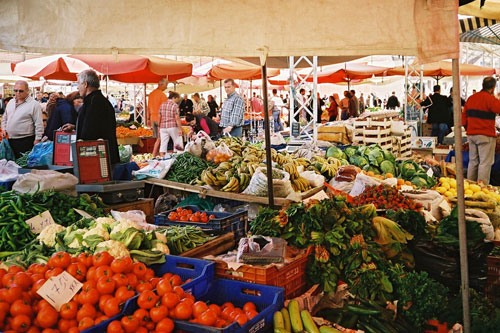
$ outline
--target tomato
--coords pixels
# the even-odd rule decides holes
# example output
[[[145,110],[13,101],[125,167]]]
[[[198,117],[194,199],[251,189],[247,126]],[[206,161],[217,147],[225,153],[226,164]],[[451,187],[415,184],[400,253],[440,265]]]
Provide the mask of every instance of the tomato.
[[[258,315],[258,312],[255,310],[250,310],[245,313],[249,321],[250,320],[254,318],[254,317]]]
[[[115,293],[115,296],[119,301],[121,303],[133,297],[135,294],[134,290],[126,286],[122,286],[118,287]]]
[[[123,286],[127,286],[128,284],[128,279],[126,274],[122,273],[112,275],[112,278],[115,282],[117,288]]]
[[[198,216],[192,215],[189,217],[189,222],[199,222],[200,220]]]
[[[45,275],[40,273],[35,273],[33,274],[32,274],[30,278],[31,278],[31,280],[32,284],[33,284],[39,280],[42,279],[46,278],[45,277]]]
[[[72,319],[76,318],[77,313],[78,309],[78,305],[75,301],[70,301],[70,302],[63,304],[60,309],[59,313],[61,318],[66,319]]]
[[[192,309],[191,305],[185,302],[181,302],[177,304],[175,308],[175,315],[176,319],[183,320],[187,320],[191,317],[192,313]]]
[[[185,215],[181,216],[180,215],[179,221],[185,222],[189,221],[189,218]]]
[[[87,270],[86,279],[88,281],[97,279],[96,278],[96,273],[97,267],[93,266],[92,266]]]
[[[77,328],[79,327],[72,327],[66,332],[69,333],[78,333],[81,331]]]
[[[31,320],[29,316],[25,315],[17,315],[12,319],[11,324],[13,330],[17,332],[25,332],[29,329],[31,324]]]
[[[139,327],[136,331],[136,333],[147,333],[149,332],[147,328],[143,327]],[[158,333],[160,333],[159,331]]]
[[[208,221],[208,217],[205,215],[206,216],[201,215],[203,216],[200,216],[200,222],[205,223],[209,222]]]
[[[79,319],[78,328],[81,332],[82,331],[91,327],[94,326],[94,319],[90,317],[85,317],[80,320]]]
[[[5,268],[0,268],[0,284],[1,282],[1,281],[4,275],[7,274],[7,270],[3,269]],[[0,285],[1,287],[1,283]]]
[[[141,326],[145,326],[147,323],[151,321],[149,313],[146,309],[144,309],[140,308],[136,310],[133,315],[137,318]]]
[[[198,301],[192,305],[193,316],[196,318],[197,318],[204,312],[208,309],[208,307],[205,302],[201,301]]]
[[[56,267],[56,268],[49,269],[45,274],[45,278],[47,281],[50,277],[54,277],[57,276],[64,271],[64,269],[60,267]]]
[[[102,294],[111,294],[114,292],[116,284],[114,280],[111,277],[103,276],[98,279],[97,284],[97,290]]]
[[[13,274],[20,272],[24,272],[24,268],[21,267],[16,265],[13,265],[8,268],[8,273],[15,273]]]
[[[105,304],[109,299],[113,298],[113,296],[108,294],[106,295],[101,295],[99,299],[99,303],[98,306],[100,311],[104,312]]]
[[[246,315],[244,314],[239,314],[235,317],[235,321],[241,326],[242,326],[248,322],[248,319]]]
[[[177,207],[176,210],[177,213],[182,213],[183,210],[185,210],[181,207]]]
[[[70,254],[66,252],[60,251],[61,252],[54,253],[51,257],[48,262],[49,266],[53,267],[54,268],[59,267],[63,269],[67,268],[71,263],[71,258]]]
[[[104,307],[103,311],[106,316],[111,317],[120,313],[120,311],[119,304],[120,304],[119,300],[113,297],[109,299],[104,303]]]
[[[98,290],[95,288],[91,287],[87,289],[82,291],[79,296],[78,301],[81,304],[90,304],[92,305],[98,303],[100,295]]]
[[[87,268],[83,263],[78,262],[76,263],[71,263],[66,270],[67,272],[75,278],[80,281],[82,281],[86,278]]]
[[[109,319],[109,317],[105,315],[102,315],[98,316],[95,320],[95,321],[94,325],[98,325],[100,323]]]
[[[31,317],[33,313],[32,307],[31,306],[29,302],[23,300],[17,299],[19,300],[14,301],[10,307],[10,314],[14,317],[20,315],[26,315]]]
[[[110,267],[111,266],[106,265],[102,265],[102,266],[97,267],[96,272],[96,278],[97,280],[102,277],[112,277],[114,273],[113,272]]]
[[[48,265],[44,264],[32,264],[29,269],[30,270],[34,273],[39,274],[45,274],[45,272],[49,269]]]
[[[133,265],[132,261],[130,257],[125,257],[121,258],[115,258],[112,262],[110,266],[112,271],[115,273],[121,273],[125,272],[130,271]]]
[[[93,288],[97,288],[96,287],[97,282],[94,280],[91,280],[84,282],[82,286],[82,290],[88,290]]]
[[[172,290],[172,286],[168,280],[169,279],[162,279],[161,278],[156,286],[156,291],[159,296],[162,296],[168,292],[171,292]]]
[[[149,281],[153,287],[153,289],[156,289],[156,287],[160,279],[161,278],[156,277],[152,277],[154,278],[150,279],[150,281]]]
[[[15,279],[16,273],[6,273],[2,278],[2,285],[5,287],[15,284]]]
[[[208,218],[210,220],[217,218],[214,216],[216,215],[211,214]]]
[[[179,275],[172,275],[170,279],[169,280],[172,286],[172,287],[179,286],[183,284],[183,282]]]
[[[216,304],[211,304],[207,307],[216,313],[218,317],[219,316],[220,316],[222,312],[220,307]]]
[[[143,278],[145,276],[147,269],[144,263],[138,262],[133,264],[133,268],[132,271],[137,277],[139,279]]]
[[[167,293],[163,295],[161,299],[161,303],[171,309],[175,308],[175,306],[180,302],[180,298],[179,295],[173,292],[167,292]]]
[[[150,281],[151,279],[155,277],[155,273],[152,269],[148,268],[146,269],[146,273],[143,279],[146,281]]]
[[[88,317],[89,317],[93,319],[96,317],[96,312],[97,314],[96,308],[91,304],[83,304],[81,308],[77,311],[76,318],[79,323],[83,318]]]
[[[137,276],[135,274],[131,273],[127,273],[126,275],[128,280],[128,285],[129,285],[133,288],[135,288],[138,284],[139,281]]]
[[[18,287],[20,286],[13,285],[5,287],[5,291],[3,296],[4,300],[10,304],[14,303],[17,299],[21,298],[22,294],[22,288]]]
[[[125,332],[124,329],[123,329],[120,321],[114,320],[109,324],[107,329],[107,333],[121,333]]]
[[[173,288],[173,292],[177,294],[178,294],[181,299],[184,298],[185,293],[183,289],[179,286],[174,286]]]
[[[93,263],[92,262],[92,255],[87,253],[80,253],[77,258],[77,262],[84,264],[87,268],[91,267]]]
[[[177,213],[173,212],[172,212],[168,214],[168,219],[171,221],[176,221],[178,217]]]
[[[44,307],[40,309],[36,317],[36,321],[41,328],[49,328],[53,326],[57,323],[58,319],[58,314],[56,310],[51,306],[44,306]]]
[[[235,321],[237,316],[241,314],[244,314],[242,310],[238,308],[235,308],[229,315],[229,319],[233,321]]]
[[[58,329],[62,332],[67,332],[70,328],[79,326],[78,325],[78,322],[74,319],[60,319],[57,326],[58,326]]]
[[[153,322],[157,323],[162,319],[168,316],[169,310],[165,305],[156,305],[156,306],[150,309],[150,317]]]
[[[104,252],[100,252],[94,255],[92,261],[93,261],[93,265],[96,266],[110,265],[114,258],[106,251],[102,251]]]
[[[154,307],[158,300],[158,297],[155,292],[154,292],[150,290],[144,290],[139,296],[137,302],[140,308],[146,309],[150,309]]]
[[[220,316],[224,319],[228,320],[229,318],[230,313],[234,310],[234,306],[233,308],[229,307],[224,307],[226,308],[223,308]]]
[[[249,311],[250,310],[255,310],[256,312],[256,307],[254,303],[250,302],[248,302],[244,304],[243,309],[243,310],[245,313]]]
[[[121,324],[125,331],[125,332],[129,333],[134,332],[138,329],[139,325],[139,323],[138,319],[133,316],[124,316],[121,320]]]
[[[156,324],[156,331],[159,332],[164,332],[169,333],[173,331],[174,327],[174,322],[169,318],[164,318]]]
[[[222,328],[226,326],[226,321],[223,319],[217,319],[217,320],[214,326],[218,328]]]
[[[200,314],[200,315],[198,318],[199,323],[203,325],[209,326],[213,326],[215,325],[218,318],[217,319],[217,314],[213,311],[209,309],[207,309],[207,310]]]
[[[44,308],[47,307],[52,307],[52,305],[45,300],[43,299],[41,300],[40,300],[36,306],[37,311],[39,311]]]
[[[150,282],[140,281],[139,282],[135,289],[136,289],[136,291],[140,293],[147,290],[153,290],[153,287],[151,283]]]

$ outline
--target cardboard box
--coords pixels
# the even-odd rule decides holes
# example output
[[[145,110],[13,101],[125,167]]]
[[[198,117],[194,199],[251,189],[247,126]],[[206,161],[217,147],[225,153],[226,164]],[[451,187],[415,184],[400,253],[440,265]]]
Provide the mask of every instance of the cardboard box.
[[[437,138],[435,137],[427,137],[424,136],[420,137],[416,137],[412,138],[412,148],[435,148],[435,147],[437,143]]]

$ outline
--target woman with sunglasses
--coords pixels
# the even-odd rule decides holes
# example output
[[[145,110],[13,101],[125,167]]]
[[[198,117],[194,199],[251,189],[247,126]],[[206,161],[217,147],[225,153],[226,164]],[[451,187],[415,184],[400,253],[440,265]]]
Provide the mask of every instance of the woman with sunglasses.
[[[42,117],[41,104],[29,95],[28,82],[20,80],[15,83],[14,88],[15,98],[10,101],[7,106],[2,119],[2,135],[5,139],[8,136],[9,143],[13,151],[16,158],[19,158],[22,153],[29,151],[42,139],[44,129]]]

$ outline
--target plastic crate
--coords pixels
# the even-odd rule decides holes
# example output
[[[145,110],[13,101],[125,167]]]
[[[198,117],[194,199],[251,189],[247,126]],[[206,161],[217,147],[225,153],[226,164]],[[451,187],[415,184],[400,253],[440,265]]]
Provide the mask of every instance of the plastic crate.
[[[448,330],[447,323],[441,323],[437,320],[428,320],[426,326],[431,327],[432,327],[432,331],[431,329],[427,329],[423,332],[428,333],[448,333]]]
[[[115,320],[119,320],[123,317],[123,313],[124,313],[128,310],[132,309],[137,306],[137,302],[136,300],[138,296],[135,296],[126,301],[122,311],[122,313],[116,315],[107,320],[103,321],[97,325],[94,326],[80,332],[81,333],[99,333],[106,332],[106,329],[111,322]]]
[[[487,297],[496,307],[500,307],[500,257],[495,257],[489,256],[487,259],[488,271],[487,278],[487,282],[486,286],[485,291]]]
[[[205,230],[217,231],[221,233],[234,232],[236,243],[238,240],[246,235],[248,223],[248,211],[246,210],[238,211],[234,213],[206,211],[207,215],[213,215],[216,217],[206,223],[175,221],[171,221],[167,218],[169,213],[175,211],[174,209],[155,215],[155,224],[162,226],[192,226],[199,227]],[[182,208],[191,210],[194,212],[200,211],[199,206],[185,206]]]
[[[139,144],[136,151],[141,154],[148,153],[152,153],[154,148],[155,143],[157,139],[155,138],[141,138],[143,144],[142,148]]]
[[[285,299],[293,298],[302,295],[305,291],[307,282],[306,279],[306,269],[308,256],[304,254],[298,257],[293,261],[286,265],[280,268],[274,266],[242,265],[236,270],[230,269],[225,261],[216,261],[215,266],[215,274],[217,278],[229,279],[253,283],[279,287],[284,288],[284,295]]]
[[[174,320],[176,331],[181,330],[185,332],[234,333],[252,332],[252,333],[272,331],[273,323],[273,314],[282,308],[284,303],[283,289],[276,287],[260,285],[225,279],[216,279],[210,284],[205,295],[196,299],[206,302],[208,304],[216,304],[221,305],[227,302],[231,302],[237,307],[242,308],[246,302],[252,302],[257,306],[258,315],[241,327],[238,323],[234,323],[224,328],[216,328],[193,323],[186,321]],[[137,308],[137,296],[128,302],[119,318],[127,315],[131,315]],[[110,323],[107,323],[104,329]]]
[[[215,267],[214,263],[206,260],[197,259],[170,255],[166,255],[166,262],[161,264],[155,264],[148,267],[154,270],[156,276],[160,277],[167,273],[171,273],[179,275],[184,281],[190,279],[192,280],[182,285],[182,287],[186,293],[191,293],[194,297],[198,297],[205,293],[210,283],[214,278]]]
[[[0,192],[9,191],[11,190],[13,185],[16,182],[14,181],[8,181],[4,182],[0,182]]]

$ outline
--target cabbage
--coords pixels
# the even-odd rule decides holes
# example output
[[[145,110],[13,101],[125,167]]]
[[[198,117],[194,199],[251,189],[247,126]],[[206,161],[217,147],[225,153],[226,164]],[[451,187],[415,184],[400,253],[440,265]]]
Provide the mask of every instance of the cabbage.
[[[349,162],[354,165],[359,167],[362,168],[366,165],[369,164],[367,159],[363,156],[358,155],[354,155],[349,158]]]
[[[379,175],[381,174],[380,170],[376,167],[368,164],[363,167],[363,170],[367,172],[372,171],[374,174]]]
[[[328,148],[326,153],[325,158],[333,157],[338,159],[342,159],[346,158],[346,156],[342,150],[335,146],[332,146]]]
[[[356,147],[350,146],[348,147],[344,150],[344,152],[348,159],[349,158],[350,158],[358,152],[358,149]]]
[[[387,173],[391,173],[392,175],[396,175],[396,170],[395,166],[391,161],[387,160],[385,160],[380,164],[380,168],[382,172],[382,173],[386,174]]]
[[[381,150],[375,149],[368,153],[368,159],[370,163],[371,164],[376,166],[380,166],[380,165],[384,160],[384,155]]]
[[[382,152],[384,156],[384,159],[387,160],[394,162],[395,162],[395,157],[392,153],[387,150],[383,149]]]
[[[411,181],[412,184],[418,187],[427,187],[428,185],[427,180],[420,176],[416,176],[412,178]]]

